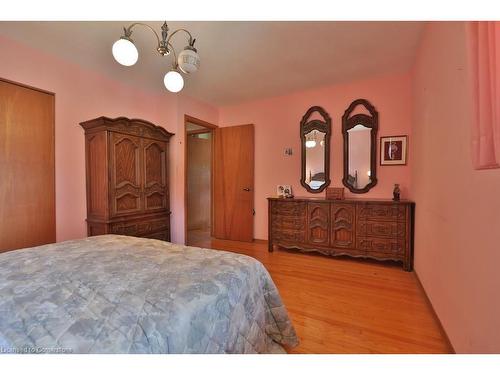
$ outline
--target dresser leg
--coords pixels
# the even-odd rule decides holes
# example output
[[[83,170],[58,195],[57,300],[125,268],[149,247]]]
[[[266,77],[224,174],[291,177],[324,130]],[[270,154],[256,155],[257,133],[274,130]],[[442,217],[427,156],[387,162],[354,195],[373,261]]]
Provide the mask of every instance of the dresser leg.
[[[412,271],[411,262],[404,261],[403,263],[403,267],[404,271],[409,272],[411,272]]]
[[[270,242],[269,240],[268,245],[268,250],[269,252],[273,252],[274,248],[271,240]]]

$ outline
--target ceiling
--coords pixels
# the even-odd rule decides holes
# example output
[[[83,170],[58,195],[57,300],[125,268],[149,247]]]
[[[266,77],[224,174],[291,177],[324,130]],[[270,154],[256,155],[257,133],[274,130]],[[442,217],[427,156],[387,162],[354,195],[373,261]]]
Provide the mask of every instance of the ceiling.
[[[221,106],[254,99],[285,94],[291,92],[384,74],[407,71],[412,66],[423,24],[422,22],[291,22],[180,22],[169,22],[170,31],[183,26],[191,32],[196,39],[196,45],[201,58],[200,71],[185,78],[184,92],[188,95],[217,106]],[[155,52],[156,42],[154,36],[145,29],[134,28],[133,39],[139,51],[139,61],[133,67],[124,67],[115,62],[111,53],[111,46],[122,34],[122,28],[132,22],[118,21],[90,22],[0,22],[0,34],[99,72],[129,85],[164,93],[163,76],[171,67],[171,56],[161,57]],[[186,44],[183,34],[173,38],[177,50],[181,50]],[[162,22],[147,21],[159,31]]]

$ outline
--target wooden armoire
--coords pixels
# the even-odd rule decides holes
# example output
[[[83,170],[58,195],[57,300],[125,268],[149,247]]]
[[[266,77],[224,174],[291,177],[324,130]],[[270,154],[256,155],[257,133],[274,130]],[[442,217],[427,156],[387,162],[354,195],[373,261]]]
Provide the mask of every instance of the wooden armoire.
[[[169,139],[173,134],[147,121],[122,117],[113,119],[105,117],[101,117],[80,123],[85,131],[87,209],[87,227],[89,236],[104,234],[117,234],[150,238],[170,241],[170,216],[168,171]]]

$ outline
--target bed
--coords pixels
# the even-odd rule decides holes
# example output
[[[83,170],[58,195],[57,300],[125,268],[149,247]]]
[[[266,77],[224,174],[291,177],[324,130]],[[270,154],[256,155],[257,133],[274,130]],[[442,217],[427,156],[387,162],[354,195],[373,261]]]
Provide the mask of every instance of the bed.
[[[0,255],[0,348],[3,352],[114,353],[277,353],[284,352],[283,346],[293,347],[298,344],[297,336],[281,298],[268,272],[260,262],[248,256],[228,252],[177,245],[163,241],[115,235],[104,235],[13,251]]]

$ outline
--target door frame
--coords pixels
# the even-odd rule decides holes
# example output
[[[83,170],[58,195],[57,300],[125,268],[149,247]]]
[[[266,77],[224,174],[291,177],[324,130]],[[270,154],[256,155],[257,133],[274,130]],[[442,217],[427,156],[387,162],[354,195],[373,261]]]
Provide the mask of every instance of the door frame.
[[[207,128],[209,133],[211,133],[211,172],[210,170],[211,178],[211,205],[210,220],[211,224],[210,228],[211,236],[213,229],[213,182],[214,160],[213,156],[214,136],[214,130],[219,126],[186,114],[184,114],[184,184],[184,226],[185,244],[187,244],[188,226],[188,152],[187,147],[188,137],[187,122]],[[207,134],[207,131],[203,132]]]

